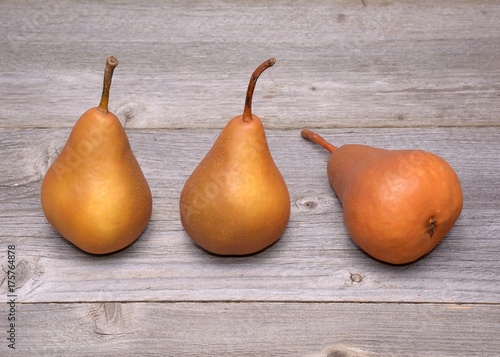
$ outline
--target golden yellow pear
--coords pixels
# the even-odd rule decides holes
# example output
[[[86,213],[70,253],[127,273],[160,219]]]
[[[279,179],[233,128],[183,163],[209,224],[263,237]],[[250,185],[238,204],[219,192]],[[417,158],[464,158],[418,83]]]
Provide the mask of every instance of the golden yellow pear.
[[[125,248],[137,239],[148,225],[152,211],[152,195],[145,177],[131,149],[128,138],[118,118],[108,110],[109,93],[113,71],[119,62],[114,56],[108,56],[106,64],[102,97],[99,106],[88,110],[79,118],[72,130],[68,139],[61,152],[49,168],[43,180],[41,188],[41,202],[44,213],[49,223],[66,239],[84,251],[95,254],[106,254]]]
[[[180,198],[180,211],[183,227],[192,240],[207,251],[222,255],[245,255],[260,251],[278,240],[288,224],[290,213],[290,198],[287,186],[271,155],[261,120],[251,113],[251,103],[254,89],[257,79],[264,70],[274,65],[275,59],[271,58],[260,65],[251,76],[248,88],[243,115],[235,116],[224,128],[210,150],[185,183]]]
[[[353,241],[368,254],[377,259],[392,264],[403,264],[413,262],[431,251],[451,229],[461,214],[463,203],[462,189],[457,174],[445,160],[432,153],[420,150],[389,150],[371,147],[366,145],[348,144],[337,148],[324,140],[321,136],[304,128],[301,136],[320,145],[330,152],[327,168],[329,180],[332,187],[343,206],[344,223]]]

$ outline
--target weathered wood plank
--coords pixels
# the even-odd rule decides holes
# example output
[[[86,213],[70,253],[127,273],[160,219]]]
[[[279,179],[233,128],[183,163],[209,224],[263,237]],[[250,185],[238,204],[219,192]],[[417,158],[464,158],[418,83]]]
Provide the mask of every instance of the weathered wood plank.
[[[14,243],[18,248],[19,297],[24,302],[114,301],[243,301],[355,301],[500,302],[499,258],[500,242],[499,238],[500,130],[494,128],[441,128],[321,130],[321,134],[338,145],[354,142],[389,148],[424,148],[442,156],[455,168],[463,184],[465,203],[462,215],[448,237],[426,258],[409,266],[395,267],[379,263],[364,255],[349,239],[342,222],[341,206],[329,186],[326,175],[327,152],[301,138],[298,130],[268,130],[269,143],[274,157],[288,184],[292,200],[292,215],[286,233],[276,245],[258,255],[239,258],[226,258],[209,255],[194,246],[184,232],[179,220],[178,199],[183,183],[212,144],[218,130],[129,130],[132,146],[152,187],[154,202],[153,216],[149,227],[137,243],[120,253],[104,257],[86,255],[65,242],[46,222],[39,204],[39,189],[41,177],[68,134],[68,129],[52,129],[0,130],[0,148],[3,153],[0,166],[1,240],[4,245]]]
[[[19,322],[15,353],[9,353],[5,340],[0,347],[2,355],[6,355],[81,356],[97,355],[102,356],[266,356],[350,357],[399,356],[414,357],[498,356],[500,341],[498,337],[500,309],[498,305],[367,304],[347,303],[339,304],[261,303],[108,303],[53,304],[23,304],[19,306]]]
[[[16,245],[16,352],[8,349],[5,331],[0,355],[89,356],[164,356],[348,356],[497,356],[500,349],[500,259],[500,145],[500,86],[500,3],[496,1],[420,1],[320,0],[239,2],[232,0],[210,1],[123,1],[77,2],[72,0],[26,1],[4,0],[0,9],[0,246]],[[384,265],[364,255],[349,239],[342,222],[342,208],[328,184],[325,170],[328,153],[299,137],[301,127],[328,128],[319,132],[336,145],[354,142],[389,148],[417,148],[431,150],[449,161],[461,179],[465,196],[464,211],[452,232],[428,257],[405,267]],[[128,128],[131,143],[154,192],[154,211],[150,225],[139,241],[124,251],[102,258],[79,252],[48,226],[38,201],[41,178],[60,149],[76,119],[88,108],[98,104],[105,56],[112,53],[122,61],[114,76],[110,107]],[[272,153],[290,188],[293,212],[286,233],[278,243],[257,255],[239,258],[214,257],[197,248],[185,234],[179,221],[178,200],[182,185],[228,120],[242,111],[245,90],[252,69],[272,55],[279,61],[261,77],[255,94],[254,112],[264,120]],[[7,297],[7,254],[0,255],[0,295]],[[6,318],[1,330],[8,331]]]
[[[268,128],[299,128],[304,125],[327,128],[338,127],[358,127],[469,126],[500,125],[498,96],[500,79],[500,2],[454,1],[347,1],[333,2],[325,0],[299,1],[218,2],[178,1],[80,2],[59,0],[44,2],[3,1],[0,16],[0,65],[0,127],[69,127],[87,108],[97,105],[100,93],[105,56],[111,52],[122,61],[115,74],[110,107],[131,128],[221,128],[229,119],[242,111],[245,89],[252,70],[271,55],[278,59],[277,65],[262,76],[255,94],[254,112],[263,118]]]

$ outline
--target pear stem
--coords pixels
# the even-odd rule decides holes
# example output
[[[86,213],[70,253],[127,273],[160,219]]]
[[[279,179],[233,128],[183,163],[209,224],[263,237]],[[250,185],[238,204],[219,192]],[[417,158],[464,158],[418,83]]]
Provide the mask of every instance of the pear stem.
[[[101,112],[108,113],[108,108],[109,96],[112,78],[114,69],[118,66],[119,62],[114,56],[108,56],[106,61],[106,65],[104,73],[103,88],[101,99],[98,108]]]
[[[253,94],[257,80],[262,73],[268,68],[273,66],[276,62],[276,58],[271,58],[261,64],[253,73],[250,80],[247,91],[246,96],[245,104],[243,114],[243,122],[252,122],[252,114],[251,110]]]
[[[337,147],[327,142],[324,138],[317,134],[311,131],[306,128],[303,128],[301,132],[301,136],[306,139],[311,141],[314,143],[318,144],[324,148],[331,153],[337,149]]]

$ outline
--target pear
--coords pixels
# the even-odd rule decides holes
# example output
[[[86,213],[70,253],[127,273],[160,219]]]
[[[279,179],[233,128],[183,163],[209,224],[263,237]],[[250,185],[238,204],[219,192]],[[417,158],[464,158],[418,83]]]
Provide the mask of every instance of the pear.
[[[44,213],[49,223],[66,239],[85,252],[96,254],[105,254],[120,250],[128,246],[138,238],[147,226],[152,212],[152,195],[145,177],[131,149],[128,138],[118,118],[108,110],[109,93],[113,71],[119,62],[114,56],[108,56],[106,63],[102,96],[99,106],[86,111],[75,124],[63,149],[45,174],[41,188],[41,202]]]
[[[367,253],[378,260],[392,264],[404,264],[412,262],[427,254],[438,244],[454,225],[461,213],[463,202],[462,190],[457,174],[445,160],[432,153],[420,150],[387,150],[363,145],[351,144],[335,147],[315,133],[303,128],[301,136],[320,145],[331,153],[327,167],[330,184],[342,204],[344,222],[348,232],[355,243]]]
[[[261,120],[251,112],[252,96],[257,79],[264,70],[274,65],[275,59],[271,58],[260,65],[252,75],[248,87],[243,114],[232,118],[221,132],[210,150],[185,183],[180,196],[180,214],[183,227],[192,240],[207,251],[220,255],[245,255],[255,253],[264,249],[278,240],[287,226],[290,214],[290,197],[286,184],[271,155]]]

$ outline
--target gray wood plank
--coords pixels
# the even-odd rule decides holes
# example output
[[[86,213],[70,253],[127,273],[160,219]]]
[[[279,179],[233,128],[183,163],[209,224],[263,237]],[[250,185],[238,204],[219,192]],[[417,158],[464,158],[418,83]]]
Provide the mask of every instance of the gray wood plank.
[[[0,349],[6,355],[73,356],[266,356],[350,357],[399,356],[415,357],[498,356],[500,342],[498,338],[500,309],[498,305],[367,304],[347,303],[338,304],[262,303],[108,303],[57,304],[23,304],[19,306],[19,322],[15,353],[9,353],[4,340]]]
[[[277,65],[262,76],[255,93],[254,110],[270,128],[299,128],[305,125],[324,128],[343,127],[482,126],[500,124],[498,95],[500,79],[500,2],[454,1],[372,1],[346,0],[333,3],[327,0],[242,2],[234,1],[170,1],[82,2],[59,0],[43,2],[3,1],[0,16],[0,66],[0,127],[70,127],[86,109],[98,104],[105,56],[112,53],[122,61],[115,74],[110,107],[131,128],[220,128],[232,117],[241,113],[249,76],[255,67],[270,56],[278,58]]]
[[[16,244],[16,352],[8,348],[6,317],[0,355],[81,356],[184,356],[306,356],[310,357],[425,356],[497,356],[500,349],[500,259],[500,139],[500,86],[500,1],[422,1],[320,0],[239,2],[234,0],[202,1],[121,1],[79,2],[72,0],[26,1],[0,0],[0,238],[1,247]],[[313,127],[334,144],[361,143],[380,147],[425,149],[441,155],[456,169],[464,189],[464,210],[454,229],[430,255],[410,265],[395,268],[366,257],[349,238],[342,222],[342,208],[326,180],[326,152],[299,137],[302,126]],[[135,244],[123,251],[103,258],[84,254],[60,237],[45,221],[38,198],[42,176],[65,142],[71,127],[85,110],[98,104],[105,58],[110,53],[121,59],[113,80],[110,107],[125,125],[133,148],[150,183],[155,200],[151,225]],[[272,55],[278,63],[262,75],[255,92],[254,113],[263,118],[274,159],[286,179],[292,198],[292,216],[285,234],[277,244],[255,256],[232,258],[212,256],[196,247],[185,234],[179,221],[178,200],[182,185],[229,119],[242,111],[246,86],[253,68]],[[0,255],[0,293],[4,298],[2,316],[7,317],[7,254]]]
[[[215,257],[197,248],[184,233],[179,219],[178,198],[185,180],[210,147],[218,134],[218,130],[128,130],[131,144],[152,187],[154,202],[152,221],[144,234],[135,244],[124,251],[105,257],[90,256],[79,251],[62,239],[46,222],[39,203],[40,179],[68,134],[68,129],[0,129],[0,163],[1,241],[3,245],[16,244],[18,251],[18,294],[26,302],[131,301],[328,301],[465,302],[500,303],[499,259],[500,243],[499,237],[500,129],[493,128],[437,128],[321,130],[323,136],[337,145],[355,142],[389,148],[420,148],[435,152],[449,161],[461,178],[465,200],[463,213],[453,230],[429,256],[409,266],[397,267],[382,264],[364,255],[350,240],[342,222],[342,208],[329,186],[326,175],[327,152],[301,138],[298,130],[271,130],[267,132],[272,153],[288,184],[292,201],[292,214],[288,228],[279,242],[258,255],[238,258]],[[1,256],[3,266],[7,257]]]

